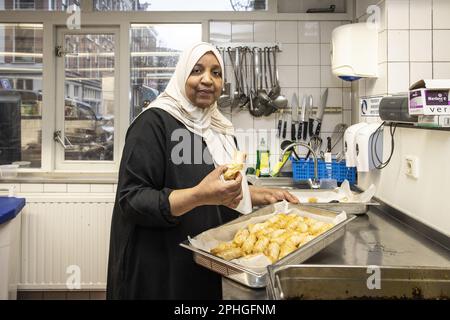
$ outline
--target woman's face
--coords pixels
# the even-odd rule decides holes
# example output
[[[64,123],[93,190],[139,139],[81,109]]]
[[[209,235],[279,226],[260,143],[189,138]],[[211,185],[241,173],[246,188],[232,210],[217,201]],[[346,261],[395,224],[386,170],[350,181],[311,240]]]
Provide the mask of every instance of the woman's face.
[[[217,100],[221,93],[222,83],[222,72],[220,64],[216,57],[212,52],[208,52],[201,57],[193,68],[190,75],[187,80],[185,86],[185,90],[187,97],[193,105],[202,108],[208,108]]]

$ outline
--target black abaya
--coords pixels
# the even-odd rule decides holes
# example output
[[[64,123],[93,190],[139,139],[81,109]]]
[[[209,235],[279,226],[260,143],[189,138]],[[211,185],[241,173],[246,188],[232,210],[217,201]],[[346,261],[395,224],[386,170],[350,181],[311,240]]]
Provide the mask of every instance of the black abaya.
[[[206,230],[237,217],[237,212],[228,208],[215,206],[206,206],[198,207],[179,217],[171,216],[168,198],[172,190],[188,188],[195,186],[214,169],[209,152],[202,138],[187,130],[183,124],[161,109],[153,108],[145,112],[137,118],[128,130],[120,167],[117,191],[112,220],[108,269],[107,299],[220,299],[222,295],[221,284],[221,276],[194,263],[191,252],[179,246],[179,243]],[[190,138],[191,163],[175,164],[171,157],[172,149],[179,144],[179,140],[171,141],[172,132],[177,129],[184,129],[184,138]],[[205,159],[194,152],[200,146]]]

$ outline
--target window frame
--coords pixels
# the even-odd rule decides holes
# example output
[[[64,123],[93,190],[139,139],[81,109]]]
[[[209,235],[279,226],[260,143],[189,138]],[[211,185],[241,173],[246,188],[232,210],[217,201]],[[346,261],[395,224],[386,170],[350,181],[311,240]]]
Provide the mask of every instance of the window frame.
[[[119,141],[116,140],[116,134],[114,136],[114,148],[112,161],[106,160],[65,160],[65,149],[57,142],[54,156],[55,166],[55,171],[112,172],[117,171],[120,156],[119,153]],[[61,131],[61,136],[64,137],[65,121],[65,108],[61,108],[61,104],[65,99],[65,60],[63,56],[56,58],[56,103],[55,107],[56,123],[56,131]],[[81,28],[81,30],[70,30],[64,27],[59,27],[56,32],[56,41],[57,45],[64,45],[64,39],[66,35],[101,34],[110,34],[114,35],[115,43],[114,53],[116,64],[120,64],[120,31],[118,27],[97,27]],[[121,94],[120,89],[120,72],[119,68],[115,68],[114,73],[114,118],[119,112],[120,98]],[[114,125],[116,133],[118,126],[115,121]],[[86,120],[91,121],[96,121],[96,119]]]

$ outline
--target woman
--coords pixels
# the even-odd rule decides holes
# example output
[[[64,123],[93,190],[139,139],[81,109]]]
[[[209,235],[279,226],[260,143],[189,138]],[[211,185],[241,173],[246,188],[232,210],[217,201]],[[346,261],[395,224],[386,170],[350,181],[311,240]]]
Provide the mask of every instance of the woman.
[[[107,292],[108,299],[220,299],[222,295],[221,288],[221,276],[195,264],[190,252],[180,247],[179,243],[204,231],[222,224],[236,217],[234,209],[242,213],[250,213],[253,205],[269,204],[284,199],[297,203],[296,197],[283,190],[256,188],[248,185],[244,175],[238,174],[235,180],[225,181],[220,176],[228,169],[224,164],[231,163],[233,152],[237,149],[234,141],[232,124],[218,111],[216,101],[221,94],[223,62],[217,50],[211,44],[199,43],[189,48],[181,55],[174,74],[164,92],[145,110],[137,117],[128,130],[122,157],[115,205],[112,219]]]

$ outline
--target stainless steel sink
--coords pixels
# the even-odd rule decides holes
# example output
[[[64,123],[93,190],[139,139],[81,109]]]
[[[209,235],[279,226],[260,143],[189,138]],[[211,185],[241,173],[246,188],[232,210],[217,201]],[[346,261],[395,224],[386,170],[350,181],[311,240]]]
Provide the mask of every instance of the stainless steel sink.
[[[448,300],[450,296],[450,269],[443,267],[430,267],[412,266],[408,267],[388,266],[317,265],[292,265],[276,266],[268,266],[269,278],[267,289],[269,299],[279,300],[284,299],[365,299],[443,299]],[[378,273],[378,284],[373,280]]]

